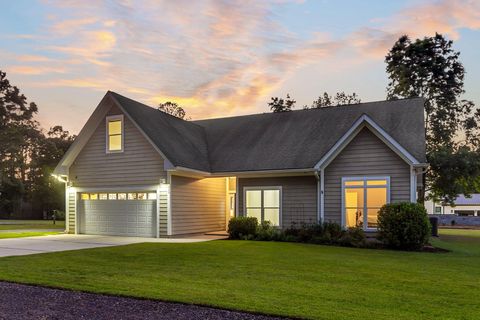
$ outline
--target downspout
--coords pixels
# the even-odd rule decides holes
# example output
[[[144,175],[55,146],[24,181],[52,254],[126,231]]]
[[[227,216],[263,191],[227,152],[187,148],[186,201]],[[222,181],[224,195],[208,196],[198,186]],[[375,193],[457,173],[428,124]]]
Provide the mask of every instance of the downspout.
[[[321,216],[320,209],[320,178],[317,170],[316,172],[315,170],[314,174],[317,181],[317,223],[321,222],[320,221]]]
[[[317,222],[319,223],[323,223],[324,217],[324,169],[320,169],[319,171],[317,170],[314,173],[317,180]],[[320,170],[320,176],[319,173]]]

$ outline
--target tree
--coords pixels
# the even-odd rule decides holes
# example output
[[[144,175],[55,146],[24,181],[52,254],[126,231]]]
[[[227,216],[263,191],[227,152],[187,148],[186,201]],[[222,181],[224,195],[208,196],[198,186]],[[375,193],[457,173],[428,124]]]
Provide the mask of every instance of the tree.
[[[357,104],[362,102],[356,93],[348,94],[342,91],[343,92],[337,92],[334,97],[325,92],[315,100],[310,108],[320,108],[332,106],[339,106],[344,105]],[[308,109],[307,105],[304,109]]]
[[[282,112],[288,112],[293,110],[291,109],[295,107],[296,100],[295,102],[295,100],[291,98],[289,94],[287,94],[286,99],[275,97],[271,97],[271,102],[268,103],[268,107],[269,106],[271,111],[275,113]]]
[[[44,134],[36,147],[36,151],[32,156],[30,164],[29,179],[31,182],[31,189],[28,195],[28,199],[38,213],[49,212],[55,209],[59,210],[63,208],[64,200],[64,185],[59,183],[51,175],[55,167],[73,142],[76,137],[65,130],[60,126],[54,126],[47,132],[46,137]]]
[[[54,209],[63,210],[64,206],[63,197],[64,192],[63,185],[53,182],[50,174],[75,138],[60,126],[55,126],[45,135],[42,131],[37,121],[33,118],[38,109],[35,103],[28,103],[26,98],[17,87],[11,85],[4,72],[0,71],[0,215],[11,217],[23,211],[23,203],[29,203],[36,210],[39,217],[43,210],[50,210]]]
[[[0,213],[3,212],[9,215],[19,210],[24,192],[28,169],[28,162],[37,140],[39,138],[38,129],[38,123],[33,120],[33,115],[39,110],[34,102],[28,103],[26,98],[16,86],[12,86],[6,77],[6,73],[0,70]]]
[[[181,119],[185,120],[186,114],[185,110],[175,102],[168,101],[164,103],[160,103],[158,109],[159,110],[166,113]]]
[[[433,37],[426,37],[412,42],[408,36],[401,36],[386,56],[386,70],[390,81],[387,87],[387,99],[425,97],[425,126],[427,149],[427,160],[431,165],[424,179],[427,185],[430,196],[437,201],[450,201],[461,193],[468,195],[474,190],[478,190],[480,166],[478,154],[479,143],[478,120],[480,116],[479,112],[475,110],[473,102],[460,99],[464,91],[464,78],[465,70],[459,59],[460,53],[452,49],[453,42],[438,34]],[[422,191],[419,200],[423,200]],[[458,139],[462,134],[465,139]],[[468,161],[469,169],[465,166]]]

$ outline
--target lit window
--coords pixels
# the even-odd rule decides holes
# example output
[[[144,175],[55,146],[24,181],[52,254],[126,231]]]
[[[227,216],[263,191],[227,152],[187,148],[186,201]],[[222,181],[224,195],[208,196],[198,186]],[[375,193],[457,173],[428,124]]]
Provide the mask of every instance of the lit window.
[[[138,193],[137,195],[137,199],[140,200],[146,200],[147,198],[147,194],[145,193]]]
[[[113,116],[107,117],[107,141],[108,145],[107,148],[108,152],[119,152],[123,151],[123,116]]]
[[[136,200],[137,198],[137,194],[135,193],[128,193],[128,200]]]
[[[116,200],[117,198],[117,194],[115,193],[109,193],[108,195],[108,199],[111,200]]]
[[[280,188],[271,188],[249,189],[245,189],[245,211],[246,215],[252,217],[256,217],[259,222],[268,221],[274,226],[280,226]]]
[[[155,193],[148,193],[148,199],[151,200],[156,200],[157,196],[157,194]]]
[[[106,200],[108,199],[108,195],[106,193],[103,193],[99,194],[99,199],[102,200]]]
[[[364,181],[362,180],[355,180],[351,181],[345,181],[345,185],[348,186],[362,186],[364,185]]]
[[[90,196],[90,200],[98,200],[98,194],[94,193],[91,193]]]
[[[82,193],[81,196],[81,200],[89,200],[89,194],[87,193]]]
[[[365,229],[377,227],[378,212],[383,205],[389,202],[389,181],[387,178],[383,179],[368,178],[349,180],[344,177],[343,182],[344,191],[345,225],[348,227],[361,227]]]
[[[118,198],[116,199],[121,200],[126,200],[127,198],[127,194],[125,193],[118,193]]]

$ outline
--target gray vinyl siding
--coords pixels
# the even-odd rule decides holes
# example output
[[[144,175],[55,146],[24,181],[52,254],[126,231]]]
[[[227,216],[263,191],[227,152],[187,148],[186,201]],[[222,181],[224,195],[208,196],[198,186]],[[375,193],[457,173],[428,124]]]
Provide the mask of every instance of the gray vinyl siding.
[[[282,186],[282,228],[288,228],[295,222],[296,224],[307,223],[315,223],[318,221],[317,206],[317,179],[313,176],[298,176],[296,177],[280,177],[258,178],[238,178],[238,184],[239,188],[237,191],[239,210],[239,215],[244,215],[244,187],[263,186]]]
[[[137,185],[142,186],[159,184],[160,178],[166,178],[163,159],[155,149],[129,119],[125,114],[124,119],[124,152],[116,153],[106,153],[106,127],[105,120],[102,121],[86,145],[80,153],[70,168],[70,180],[73,181],[75,187],[105,187],[132,186]],[[116,107],[111,108],[107,115],[118,115],[123,113]]]
[[[160,237],[165,236],[167,236],[167,232],[168,232],[167,228],[168,210],[168,191],[163,191],[162,189],[159,193],[158,205],[159,207],[159,233]]]
[[[199,233],[213,231],[226,230],[226,178],[211,178],[199,179],[177,176],[171,176],[171,203],[172,235]]]
[[[74,192],[67,192],[68,214],[68,225],[69,233],[75,233],[76,213],[76,193]]]
[[[364,128],[326,168],[324,173],[325,177],[325,186],[324,201],[325,199],[324,213],[325,221],[330,221],[341,223],[342,211],[341,197],[342,177],[353,176],[390,176],[390,192],[391,202],[410,201],[410,166],[394,152],[368,129]]]

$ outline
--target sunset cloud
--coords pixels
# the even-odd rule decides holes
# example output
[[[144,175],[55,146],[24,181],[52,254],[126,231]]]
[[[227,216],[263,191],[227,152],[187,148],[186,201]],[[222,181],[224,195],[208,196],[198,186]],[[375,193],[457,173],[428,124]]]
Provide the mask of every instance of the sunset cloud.
[[[43,0],[42,5],[42,17],[34,33],[28,28],[15,34],[1,36],[18,42],[18,54],[8,46],[2,47],[1,59],[8,62],[7,70],[14,75],[27,76],[28,85],[47,91],[62,88],[58,91],[77,90],[97,96],[101,92],[113,90],[152,105],[169,100],[182,104],[193,119],[264,111],[270,96],[291,92],[284,84],[295,79],[299,89],[313,81],[302,77],[306,69],[321,69],[314,82],[329,78],[327,72],[335,71],[346,65],[360,65],[376,61],[382,65],[385,54],[399,36],[407,34],[413,38],[433,35],[437,31],[453,39],[461,39],[463,29],[480,30],[480,2],[472,0],[428,0],[413,3],[387,15],[375,17],[351,28],[329,29],[330,21],[323,22],[327,17],[319,8],[309,23],[315,26],[307,30],[296,27],[306,15],[298,17],[300,10],[282,15],[282,8],[309,6],[311,2],[282,0],[260,1],[253,0],[197,1],[184,0],[168,1],[147,0],[141,1],[97,1],[94,6],[89,1],[61,0]],[[336,18],[334,27],[339,28],[350,23]],[[320,92],[312,92],[308,99],[314,99]],[[324,4],[319,2],[312,4],[322,9]],[[343,67],[343,72],[349,72],[348,67]],[[314,89],[321,90],[321,83]]]
[[[36,75],[52,73],[65,73],[66,69],[62,67],[56,67],[36,66],[12,66],[8,68],[8,71],[13,73],[27,75]]]
[[[460,36],[458,32],[462,29],[469,29],[476,30],[480,29],[480,2],[473,0],[440,0],[418,5],[413,5],[387,18],[375,19],[377,26],[371,27],[364,27],[357,30],[350,35],[349,39],[358,50],[362,53],[376,58],[385,56],[385,54],[391,47],[394,42],[402,35],[408,35],[413,38],[419,38],[427,36],[432,36],[437,32],[445,35],[453,40],[458,40]]]

